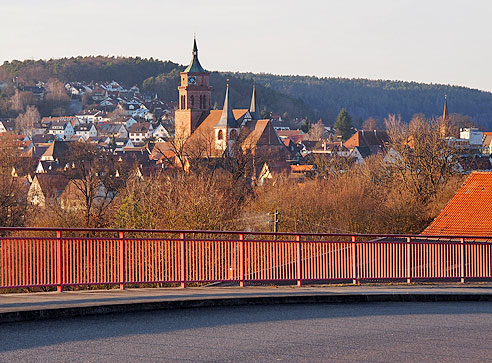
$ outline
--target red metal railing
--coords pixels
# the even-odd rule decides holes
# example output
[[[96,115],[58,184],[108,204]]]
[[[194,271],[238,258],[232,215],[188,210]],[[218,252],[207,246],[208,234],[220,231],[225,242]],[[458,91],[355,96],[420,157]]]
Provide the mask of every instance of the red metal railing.
[[[288,281],[297,283],[321,281],[330,282],[393,281],[440,280],[455,280],[463,282],[467,279],[488,280],[492,278],[492,238],[468,236],[372,235],[277,233],[214,231],[113,230],[103,229],[5,228],[1,227],[0,238],[0,288],[41,287],[57,287],[59,292],[66,286],[89,285],[118,285],[122,288],[144,284],[180,284],[183,288],[189,283],[232,282],[244,286],[246,282],[265,281]]]

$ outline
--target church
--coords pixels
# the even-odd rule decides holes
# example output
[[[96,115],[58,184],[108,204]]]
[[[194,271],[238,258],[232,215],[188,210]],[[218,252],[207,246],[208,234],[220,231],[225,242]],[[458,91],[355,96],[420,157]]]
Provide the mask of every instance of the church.
[[[284,161],[290,158],[290,153],[287,147],[282,143],[272,125],[269,119],[261,119],[256,100],[256,93],[254,84],[249,109],[234,109],[229,99],[229,84],[227,84],[222,111],[211,109],[213,89],[210,85],[210,72],[206,71],[201,65],[198,58],[198,50],[195,38],[193,48],[191,62],[180,75],[181,84],[178,88],[179,95],[177,108],[175,112],[175,144],[182,150],[187,159],[218,158],[228,156],[237,156],[236,153],[250,153],[256,158],[271,159]]]

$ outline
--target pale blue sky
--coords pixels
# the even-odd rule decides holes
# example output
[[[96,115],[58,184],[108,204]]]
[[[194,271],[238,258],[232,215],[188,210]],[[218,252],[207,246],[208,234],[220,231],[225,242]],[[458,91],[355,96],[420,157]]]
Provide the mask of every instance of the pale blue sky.
[[[193,33],[197,33],[201,64],[209,70],[246,71],[338,77],[404,80],[460,85],[492,91],[492,0],[305,0],[301,1],[283,0],[185,0],[0,0],[0,60],[50,58],[80,55],[116,55],[150,57],[186,64],[190,61]]]

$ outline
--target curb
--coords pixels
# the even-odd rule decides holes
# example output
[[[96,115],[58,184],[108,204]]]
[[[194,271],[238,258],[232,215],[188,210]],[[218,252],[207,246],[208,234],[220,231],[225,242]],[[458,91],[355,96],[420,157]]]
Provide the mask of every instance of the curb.
[[[492,302],[492,294],[470,293],[388,293],[379,294],[320,294],[244,297],[236,297],[197,299],[167,300],[148,302],[109,304],[89,306],[78,306],[62,308],[24,310],[0,313],[0,324],[16,322],[66,318],[96,315],[143,312],[161,310],[169,310],[195,308],[264,305],[289,304],[316,304],[320,303],[329,304],[352,303],[404,302]]]

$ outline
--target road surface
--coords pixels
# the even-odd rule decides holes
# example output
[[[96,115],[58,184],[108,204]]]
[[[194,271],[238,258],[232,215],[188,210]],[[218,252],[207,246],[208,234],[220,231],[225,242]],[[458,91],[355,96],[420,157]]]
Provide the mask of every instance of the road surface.
[[[492,361],[492,302],[482,302],[408,303],[324,304],[252,306],[205,308],[94,316],[66,319],[0,324],[0,362],[108,362],[211,361],[302,361],[306,362],[335,361],[478,361]]]

